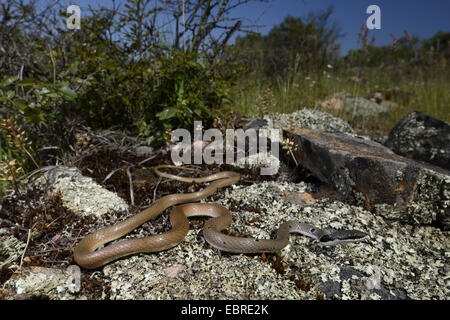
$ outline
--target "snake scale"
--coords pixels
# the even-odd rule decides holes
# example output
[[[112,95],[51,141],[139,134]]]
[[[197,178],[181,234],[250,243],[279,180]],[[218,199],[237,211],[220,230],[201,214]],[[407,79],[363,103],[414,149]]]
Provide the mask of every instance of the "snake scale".
[[[201,183],[210,182],[203,190],[191,193],[167,195],[155,201],[151,206],[135,215],[113,225],[97,230],[83,238],[74,249],[74,258],[76,263],[82,267],[90,269],[99,267],[119,258],[143,252],[156,252],[174,247],[183,240],[189,229],[188,217],[199,216],[208,216],[212,218],[207,221],[203,228],[203,234],[205,239],[210,245],[223,251],[236,253],[278,252],[289,244],[289,233],[300,233],[316,240],[323,245],[333,245],[348,242],[355,242],[360,240],[367,234],[357,230],[338,230],[328,231],[294,220],[282,223],[278,229],[276,239],[260,239],[230,236],[220,232],[232,222],[232,215],[227,209],[217,204],[207,203],[186,203],[197,201],[214,193],[217,189],[237,183],[240,179],[240,174],[230,171],[225,171],[199,178],[187,178],[163,172],[159,169],[172,168],[201,172],[200,170],[166,165],[161,165],[152,168],[157,175],[189,183]],[[154,218],[171,206],[177,206],[170,212],[170,222],[173,228],[165,233],[141,238],[121,240],[100,248],[104,244],[122,237],[147,221]]]

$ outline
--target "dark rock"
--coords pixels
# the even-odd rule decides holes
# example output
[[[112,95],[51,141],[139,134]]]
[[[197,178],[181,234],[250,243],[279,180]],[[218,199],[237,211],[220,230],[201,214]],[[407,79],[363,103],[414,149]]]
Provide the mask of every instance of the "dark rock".
[[[378,204],[386,204],[391,205],[397,210],[408,213],[414,222],[421,224],[439,223],[446,229],[450,227],[450,172],[435,166],[419,162],[397,155],[387,148],[378,143],[340,133],[327,133],[305,129],[298,129],[294,131],[285,131],[286,135],[294,142],[294,156],[299,163],[308,169],[322,181],[331,185],[342,193],[348,202],[363,205],[370,211]]]
[[[450,171],[450,125],[443,121],[439,120],[417,111],[412,111],[398,122],[391,131],[385,145],[396,153],[403,156],[417,160],[428,162],[446,169]]]
[[[347,281],[349,286],[348,290],[354,295],[367,298],[370,294],[374,293],[379,296],[380,299],[385,300],[403,300],[410,299],[403,289],[394,289],[391,291],[388,286],[385,285],[381,279],[378,278],[374,288],[368,286],[367,282],[370,276],[350,266],[340,266],[339,281],[328,280],[322,283],[319,287],[320,292],[328,299],[341,299],[344,294],[349,294],[344,292],[342,282]]]
[[[267,120],[258,118],[256,118],[247,123],[244,127],[244,131],[248,129],[259,129],[265,126],[267,126]]]
[[[339,275],[342,280],[345,280],[352,279],[352,277],[363,278],[366,276],[361,272],[352,267],[348,266],[341,266],[340,269]]]
[[[341,293],[341,286],[339,282],[335,281],[327,280],[329,281],[324,282],[319,288],[321,292],[325,295],[326,299],[341,298],[342,294]]]
[[[392,290],[392,295],[386,288],[382,287],[379,289],[374,289],[373,291],[380,296],[382,300],[411,300],[411,298],[406,294],[404,290],[400,289],[396,289]]]
[[[348,280],[350,287],[351,292],[359,292],[360,296],[372,292],[376,293],[382,300],[404,300],[409,298],[404,290],[400,289],[394,289],[391,293],[387,286],[383,282],[381,278],[377,279],[375,286],[375,288],[371,288],[367,285],[367,281],[371,275],[367,275],[360,271],[350,266],[341,266],[340,269],[339,276],[342,281]]]

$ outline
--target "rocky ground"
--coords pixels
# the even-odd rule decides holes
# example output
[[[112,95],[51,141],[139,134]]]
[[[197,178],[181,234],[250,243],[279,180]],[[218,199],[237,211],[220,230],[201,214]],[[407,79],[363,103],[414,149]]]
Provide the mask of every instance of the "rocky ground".
[[[136,255],[116,261],[96,270],[81,269],[73,262],[72,249],[81,238],[92,231],[120,220],[145,208],[156,199],[170,193],[191,192],[203,188],[201,184],[190,185],[156,177],[148,167],[171,161],[167,151],[148,151],[136,154],[136,147],[113,149],[110,145],[87,149],[76,166],[51,168],[34,176],[27,188],[4,198],[0,208],[0,296],[4,299],[37,298],[64,299],[415,299],[448,299],[450,280],[448,219],[450,204],[450,176],[447,170],[395,155],[391,152],[355,154],[339,145],[328,146],[316,137],[342,133],[349,139],[362,139],[371,149],[372,143],[368,137],[358,137],[350,126],[340,119],[318,111],[305,109],[288,115],[275,115],[252,123],[251,127],[277,127],[291,132],[300,129],[294,151],[284,148],[278,173],[274,176],[260,176],[254,162],[251,167],[201,165],[201,169],[213,172],[227,170],[239,171],[242,176],[240,183],[221,190],[202,202],[216,202],[230,209],[234,219],[227,232],[233,235],[244,235],[261,239],[272,237],[281,223],[294,218],[320,228],[355,229],[368,233],[362,242],[325,247],[304,236],[291,234],[291,243],[278,254],[230,254],[221,252],[209,246],[202,237],[203,218],[190,219],[191,228],[186,237],[178,246],[162,252]],[[399,176],[394,170],[385,170],[384,180],[364,189],[364,183],[372,180],[357,178],[364,174],[381,175],[360,164],[372,161],[395,161],[381,167],[389,168],[394,164],[409,174]],[[168,211],[126,236],[137,237],[164,232],[170,229]],[[424,188],[415,172],[422,172],[421,164],[441,181],[438,189]],[[382,198],[376,191],[382,181],[399,193],[396,197]],[[314,166],[316,155],[329,159],[325,166]],[[336,179],[342,172],[346,173],[345,179]],[[305,133],[312,134],[307,129],[315,131],[313,139]]]

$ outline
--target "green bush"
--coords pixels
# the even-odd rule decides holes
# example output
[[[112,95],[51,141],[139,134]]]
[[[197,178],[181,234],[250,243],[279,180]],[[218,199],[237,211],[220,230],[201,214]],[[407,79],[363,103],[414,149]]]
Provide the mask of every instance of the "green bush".
[[[149,76],[152,82],[147,86],[150,99],[142,105],[138,119],[136,123],[142,133],[149,137],[149,143],[158,143],[163,141],[166,132],[177,128],[192,129],[194,120],[202,120],[204,125],[210,125],[215,117],[220,117],[225,94],[230,86],[232,78],[222,75],[218,65],[212,65],[200,55],[179,51],[175,51],[165,55],[159,55],[155,61],[155,67]]]
[[[222,65],[217,64],[212,65],[200,55],[181,51],[166,51],[150,59],[137,61],[125,59],[115,51],[109,51],[104,48],[92,47],[88,45],[84,49],[79,61],[80,72],[85,77],[90,76],[88,88],[76,99],[75,104],[90,126],[95,129],[116,126],[133,130],[137,128],[140,133],[145,136],[148,144],[157,145],[164,142],[166,132],[181,127],[189,129],[195,119],[201,119],[205,122],[212,122],[213,118],[220,115],[220,110],[227,89],[231,84],[233,74],[224,76],[221,69]]]

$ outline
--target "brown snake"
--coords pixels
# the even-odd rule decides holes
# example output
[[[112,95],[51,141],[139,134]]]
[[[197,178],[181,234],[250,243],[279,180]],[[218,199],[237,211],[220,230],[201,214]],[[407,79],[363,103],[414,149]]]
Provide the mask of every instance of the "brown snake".
[[[203,228],[203,233],[206,241],[213,246],[223,251],[239,253],[274,252],[279,251],[289,244],[289,233],[301,233],[317,240],[324,245],[332,245],[344,242],[353,242],[358,241],[364,237],[365,233],[355,230],[340,230],[329,232],[295,220],[282,223],[278,230],[276,239],[262,239],[235,237],[220,233],[231,223],[232,215],[228,210],[220,205],[207,203],[190,203],[175,207],[170,214],[171,230],[165,233],[141,238],[121,240],[99,249],[98,248],[106,243],[122,237],[150,219],[154,218],[170,206],[188,202],[197,201],[212,194],[219,188],[237,183],[240,179],[240,174],[230,171],[226,171],[199,178],[191,178],[181,177],[160,171],[161,168],[174,168],[202,172],[198,170],[167,165],[162,165],[151,168],[160,176],[190,183],[198,183],[211,182],[203,190],[191,193],[167,195],[155,201],[151,206],[137,214],[115,224],[93,232],[82,239],[74,249],[74,258],[76,263],[83,267],[91,269],[101,266],[122,257],[142,252],[156,252],[173,247],[182,241],[189,229],[189,222],[187,217],[200,216],[208,216],[213,218],[208,220]]]

